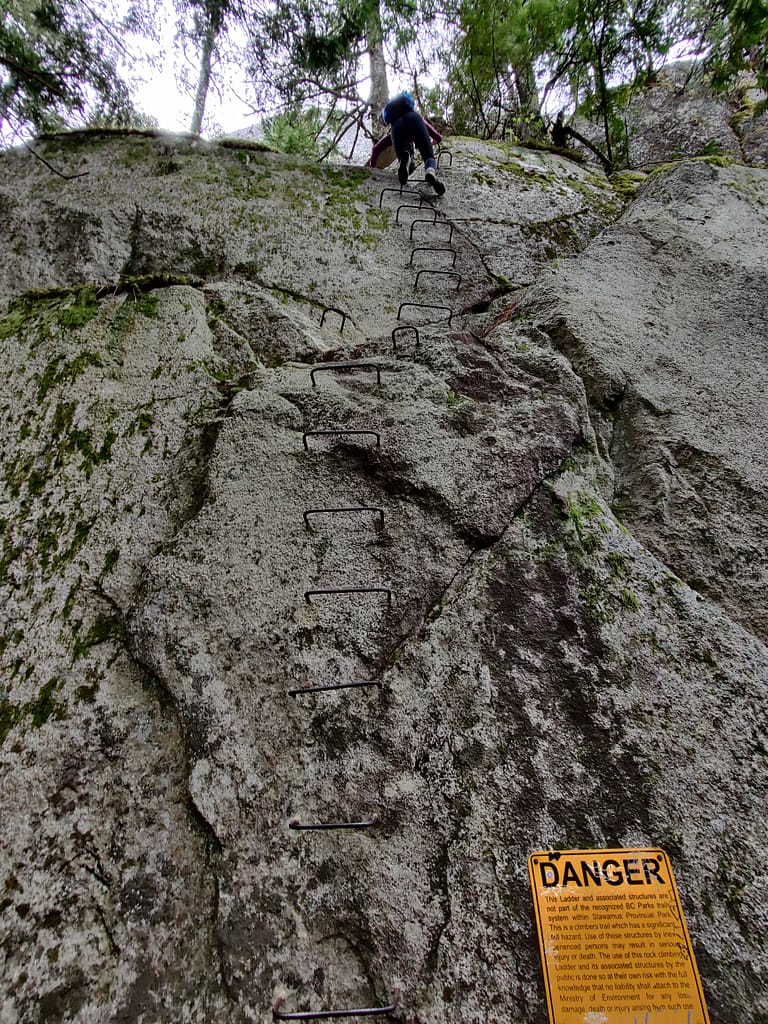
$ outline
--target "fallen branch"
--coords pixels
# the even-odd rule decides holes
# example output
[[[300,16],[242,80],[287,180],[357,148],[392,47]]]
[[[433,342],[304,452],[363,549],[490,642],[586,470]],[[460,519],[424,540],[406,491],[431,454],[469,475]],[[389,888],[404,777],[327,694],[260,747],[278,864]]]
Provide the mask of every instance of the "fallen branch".
[[[31,147],[26,141],[24,144],[28,151],[38,160],[42,163],[52,172],[64,180],[72,180],[87,175],[91,172],[86,171],[68,175],[60,171],[51,164]]]

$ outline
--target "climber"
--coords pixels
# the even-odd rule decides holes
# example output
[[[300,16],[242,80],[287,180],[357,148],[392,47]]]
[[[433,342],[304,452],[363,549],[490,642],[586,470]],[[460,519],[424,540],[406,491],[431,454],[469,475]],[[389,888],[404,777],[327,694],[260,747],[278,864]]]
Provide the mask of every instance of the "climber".
[[[550,128],[553,144],[557,147],[562,148],[566,147],[569,136],[572,134],[572,130],[564,124],[564,111],[560,110],[555,121]]]
[[[412,154],[414,144],[419,150],[425,165],[425,179],[439,196],[445,194],[445,184],[436,177],[436,162],[431,139],[440,144],[442,135],[415,110],[415,99],[405,90],[389,100],[382,113],[382,120],[390,126],[390,132],[375,144],[369,164],[374,167],[387,167],[392,161],[393,152],[398,161],[398,179],[401,186],[405,185],[414,169]]]

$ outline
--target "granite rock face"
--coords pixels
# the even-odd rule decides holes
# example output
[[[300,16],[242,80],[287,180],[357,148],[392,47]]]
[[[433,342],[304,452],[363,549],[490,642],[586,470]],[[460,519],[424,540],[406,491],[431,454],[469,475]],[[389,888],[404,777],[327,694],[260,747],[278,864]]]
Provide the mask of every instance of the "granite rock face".
[[[689,584],[718,603],[764,641],[768,638],[768,555],[762,538],[768,535],[768,515],[765,502],[768,371],[765,358],[768,329],[763,305],[768,289],[765,249],[768,232],[768,208],[765,201],[766,171],[738,166],[717,168],[705,162],[691,162],[649,179],[628,211],[577,260],[573,260],[528,295],[524,305],[534,321],[568,357],[583,380],[594,409],[593,419],[613,475],[612,499],[629,529]]]
[[[621,113],[627,129],[627,163],[629,167],[650,169],[665,162],[716,154],[763,168],[768,162],[768,96],[747,77],[739,79],[723,92],[714,90],[711,81],[700,64],[693,61],[676,61],[661,67],[649,83],[629,95]],[[579,118],[576,127],[598,146],[602,145],[601,131]]]
[[[766,695],[764,393],[768,173],[689,162],[649,178],[626,210],[608,182],[558,157],[456,139],[441,166],[449,190],[441,200],[398,194],[385,173],[313,168],[273,154],[168,138],[108,136],[49,139],[40,152],[72,179],[58,179],[26,153],[5,153],[0,202],[9,229],[0,263],[3,475],[0,913],[1,1022],[270,1021],[274,1005],[293,1010],[396,1004],[402,1022],[546,1021],[545,1003],[525,860],[533,849],[661,845],[674,865],[714,1024],[768,1020],[768,924],[761,886],[766,829]],[[295,826],[320,822],[371,823],[355,830],[304,831]],[[313,692],[311,688],[356,681],[373,685]]]

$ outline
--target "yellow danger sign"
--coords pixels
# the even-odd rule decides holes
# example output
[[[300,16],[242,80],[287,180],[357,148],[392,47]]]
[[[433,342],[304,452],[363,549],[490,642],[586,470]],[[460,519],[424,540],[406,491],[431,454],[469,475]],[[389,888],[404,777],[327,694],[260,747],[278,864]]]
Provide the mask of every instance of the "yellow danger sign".
[[[546,994],[551,1024],[710,1024],[701,984],[672,869],[666,854],[657,848],[534,852],[528,862],[539,938]]]

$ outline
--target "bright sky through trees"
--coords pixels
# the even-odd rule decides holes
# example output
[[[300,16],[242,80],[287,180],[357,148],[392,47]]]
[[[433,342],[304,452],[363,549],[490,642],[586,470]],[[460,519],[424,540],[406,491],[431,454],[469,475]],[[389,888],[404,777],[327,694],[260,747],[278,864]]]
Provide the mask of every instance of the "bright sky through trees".
[[[163,12],[157,23],[159,40],[155,41],[133,34],[125,41],[133,60],[121,62],[121,71],[132,81],[131,92],[136,106],[143,113],[156,119],[160,128],[173,132],[188,132],[194,102],[193,89],[184,87],[183,80],[194,82],[197,73],[196,54],[191,48],[187,54],[182,53],[174,41],[176,15],[172,0],[162,0],[158,8]],[[202,134],[207,137],[248,128],[261,118],[253,112],[248,101],[252,85],[241,65],[216,66],[209,94]],[[228,33],[236,45],[245,48],[247,44],[241,31],[236,28]],[[394,80],[393,90],[408,88],[409,82]],[[117,11],[127,10],[127,0],[119,0],[116,6]],[[362,90],[367,91],[368,81],[363,81]],[[426,87],[433,83],[425,78]]]
[[[150,121],[169,131],[199,131],[208,137],[278,119],[281,130],[311,136],[309,151],[319,158],[332,155],[357,158],[382,129],[377,116],[388,96],[406,86],[414,92],[428,117],[445,116],[459,133],[520,141],[547,140],[546,121],[561,107],[600,134],[591,145],[607,171],[621,166],[626,159],[627,134],[622,110],[632,89],[642,87],[681,44],[705,58],[715,84],[732,88],[744,72],[768,88],[768,2],[764,0],[87,0],[0,0],[0,144],[12,145],[38,132],[83,127],[146,127]]]
[[[189,130],[193,106],[192,90],[183,87],[184,78],[194,81],[197,70],[195,62],[196,54],[180,52],[174,41],[177,17],[172,0],[160,0],[155,26],[158,38],[153,40],[141,35],[131,35],[126,41],[132,59],[120,61],[120,70],[133,81],[132,92],[136,107],[157,121],[161,129],[173,132],[185,132]],[[245,73],[239,68],[226,68],[221,76],[218,69],[208,99],[204,136],[240,130],[256,119],[246,102],[249,87]],[[115,7],[121,14],[128,10],[127,0],[116,0]]]
[[[154,40],[138,35],[131,35],[126,41],[132,59],[120,62],[120,69],[132,82],[132,95],[137,108],[157,121],[159,128],[173,132],[188,132],[193,106],[192,90],[183,86],[184,78],[193,81],[197,72],[196,55],[192,50],[186,55],[174,43],[177,16],[172,0],[159,0],[156,24],[158,39]],[[240,130],[248,127],[260,119],[249,104],[250,94],[253,87],[241,64],[216,65],[208,100],[202,134],[207,137]],[[229,34],[236,48],[246,51],[247,42],[242,31],[236,27]],[[394,75],[392,87],[394,91],[407,87],[409,82]],[[119,14],[128,10],[128,0],[114,0]],[[362,81],[361,97],[367,93],[368,79]],[[433,81],[425,76],[424,83],[427,88],[432,87]]]

